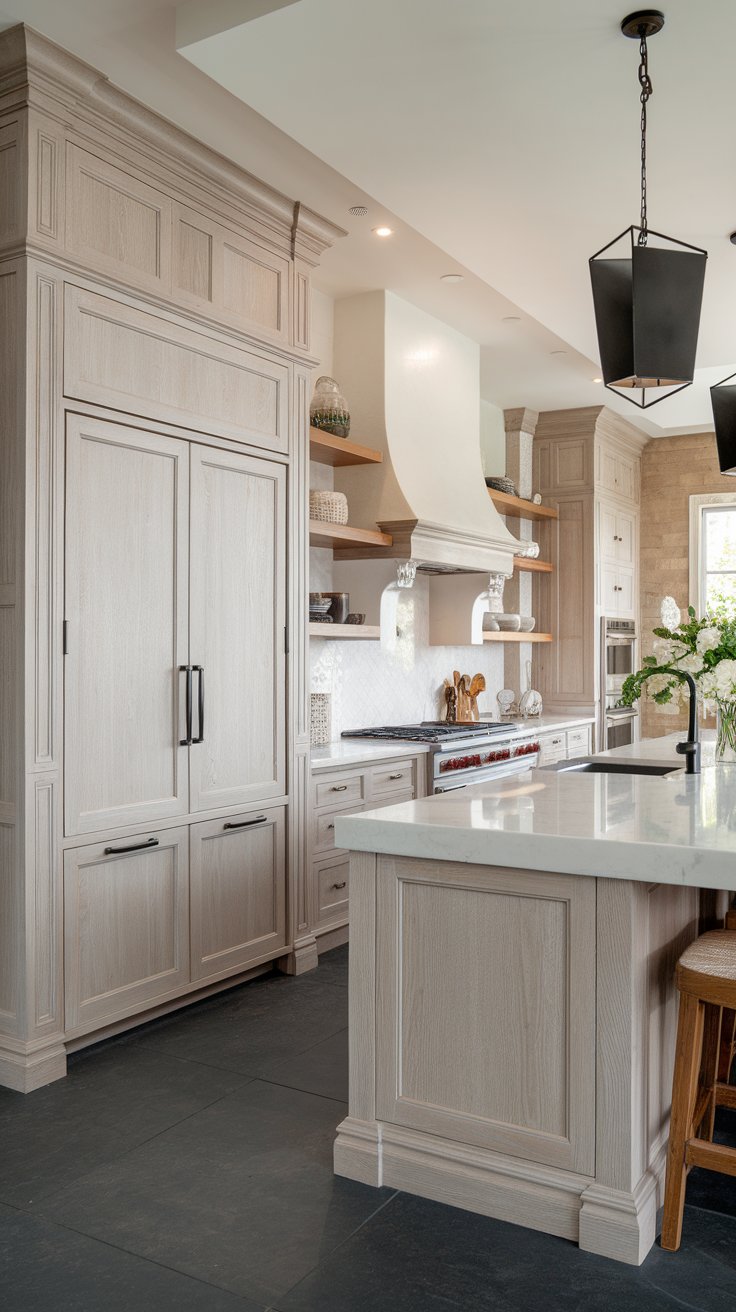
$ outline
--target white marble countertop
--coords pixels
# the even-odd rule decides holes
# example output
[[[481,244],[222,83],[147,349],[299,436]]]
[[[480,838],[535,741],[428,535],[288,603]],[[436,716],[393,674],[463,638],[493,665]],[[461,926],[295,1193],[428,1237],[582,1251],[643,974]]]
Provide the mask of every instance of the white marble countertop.
[[[310,756],[312,771],[354,766],[402,757],[427,754],[428,744],[386,740],[357,739],[338,739],[324,747],[312,748]],[[594,720],[592,716],[543,715],[535,718],[514,717],[503,723],[508,723],[510,728],[526,730],[531,735],[540,732],[592,724]]]
[[[324,747],[312,748],[310,756],[312,772],[334,768],[356,766],[404,757],[426,754],[428,750],[427,744],[384,740],[352,739],[340,739]]]
[[[682,770],[664,777],[568,773],[540,769],[434,796],[336,820],[335,839],[339,847],[382,853],[718,889],[736,891],[736,765],[714,765],[714,733],[704,733],[702,774],[687,777]],[[637,759],[680,767],[683,759],[674,752],[681,733],[600,754],[624,760]]]

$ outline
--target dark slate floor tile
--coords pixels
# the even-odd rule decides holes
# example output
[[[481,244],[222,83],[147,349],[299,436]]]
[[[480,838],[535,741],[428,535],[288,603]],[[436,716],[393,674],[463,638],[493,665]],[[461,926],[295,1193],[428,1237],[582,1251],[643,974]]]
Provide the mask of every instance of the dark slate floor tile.
[[[449,1312],[452,1308],[468,1312],[526,1312],[538,1308],[556,1312],[671,1312],[687,1307],[692,1312],[725,1312],[736,1304],[735,1275],[718,1251],[726,1236],[709,1235],[695,1218],[695,1231],[678,1255],[665,1254],[657,1247],[641,1269],[583,1253],[572,1243],[400,1193],[287,1295],[276,1301],[277,1312]],[[716,1222],[730,1228],[731,1242],[736,1241],[736,1228],[717,1216]]]
[[[349,954],[348,945],[346,945],[333,949],[321,955],[319,959],[319,965],[316,972],[313,972],[316,978],[347,988],[348,984],[348,968]]]
[[[55,1225],[21,1212],[0,1211],[0,1304],[5,1312],[129,1312],[234,1312],[263,1312],[263,1306]]]
[[[356,1230],[391,1194],[333,1176],[332,1147],[335,1126],[347,1111],[343,1104],[258,1080],[160,1135],[157,1139],[40,1203],[37,1212],[87,1234],[263,1303],[271,1304]]]
[[[344,1102],[348,1101],[348,1032],[347,1028],[301,1053],[284,1061],[262,1066],[261,1077],[275,1083]]]
[[[298,978],[273,976],[247,984],[219,999],[188,1009],[185,1014],[156,1021],[138,1030],[122,1041],[127,1046],[134,1045],[256,1077],[274,1063],[294,1056],[347,1026],[347,990],[319,980],[317,971]]]
[[[248,1082],[248,1077],[179,1060],[155,1051],[107,1045],[101,1050],[88,1049],[70,1060],[68,1077],[27,1095],[0,1089],[0,1200],[22,1207],[72,1182],[101,1163],[109,1161]]]

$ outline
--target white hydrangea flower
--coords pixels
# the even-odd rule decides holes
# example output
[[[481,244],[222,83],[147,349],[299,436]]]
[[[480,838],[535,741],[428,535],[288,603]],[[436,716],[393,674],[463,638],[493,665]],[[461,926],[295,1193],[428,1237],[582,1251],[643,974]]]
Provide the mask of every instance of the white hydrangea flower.
[[[688,654],[689,650],[687,646],[681,642],[673,640],[658,639],[654,645],[653,653],[659,665],[672,664]]]
[[[697,650],[701,655],[708,651],[713,650],[718,647],[721,635],[719,629],[712,627],[701,629],[697,636],[696,643]]]

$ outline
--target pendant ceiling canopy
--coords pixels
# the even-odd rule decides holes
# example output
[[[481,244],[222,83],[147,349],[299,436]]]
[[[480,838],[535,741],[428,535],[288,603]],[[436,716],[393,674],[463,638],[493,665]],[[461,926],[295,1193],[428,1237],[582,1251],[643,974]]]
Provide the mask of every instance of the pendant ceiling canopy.
[[[647,10],[629,15],[621,24],[623,34],[639,40],[640,63],[638,71],[641,111],[641,224],[630,226],[593,256],[589,262],[602,375],[605,385],[643,409],[693,383],[707,251],[650,230],[647,221],[646,152],[647,105],[653,89],[648,70],[647,38],[661,30],[665,16],[659,11]]]

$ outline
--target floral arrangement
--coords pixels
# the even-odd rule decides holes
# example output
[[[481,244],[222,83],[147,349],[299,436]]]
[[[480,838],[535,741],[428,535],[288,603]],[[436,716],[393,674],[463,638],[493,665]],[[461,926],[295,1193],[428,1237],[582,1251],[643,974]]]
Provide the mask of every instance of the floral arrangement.
[[[715,704],[718,717],[716,759],[736,758],[736,619],[722,612],[717,612],[698,619],[693,607],[688,608],[687,619],[683,620],[672,598],[666,598],[663,604],[663,624],[653,630],[656,640],[653,654],[644,658],[642,668],[624,680],[620,705],[630,706],[641,697],[645,685],[650,696],[657,704],[680,703],[685,691],[686,675],[691,675],[695,682],[699,697],[703,702]]]

